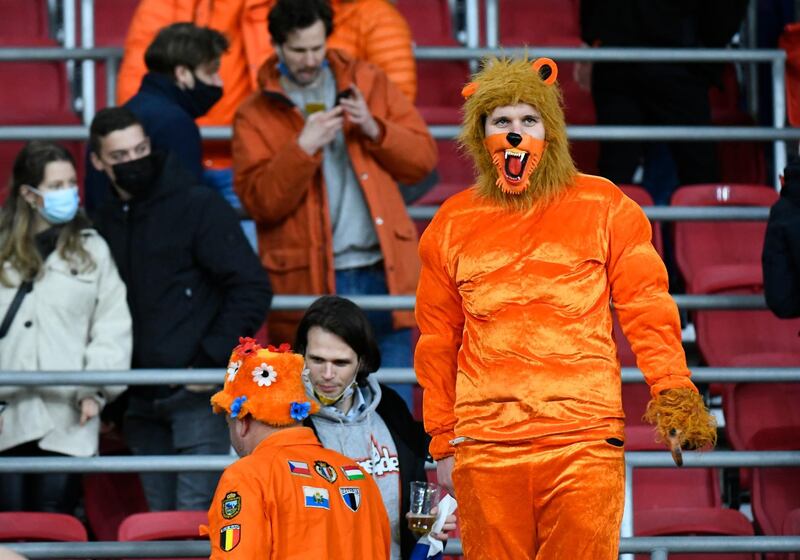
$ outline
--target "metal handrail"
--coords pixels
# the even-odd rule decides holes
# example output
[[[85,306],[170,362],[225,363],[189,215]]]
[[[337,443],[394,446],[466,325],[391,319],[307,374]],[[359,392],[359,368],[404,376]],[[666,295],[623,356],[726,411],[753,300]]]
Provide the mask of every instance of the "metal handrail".
[[[800,128],[744,127],[711,126],[705,127],[675,126],[633,126],[567,125],[567,131],[570,141],[589,141],[602,140],[625,141],[631,140],[654,141],[680,140],[685,141],[707,141],[711,140],[734,141],[757,141],[796,140],[800,139]],[[0,141],[38,140],[67,140],[84,141],[88,139],[88,127],[76,125],[14,125],[0,127]],[[220,126],[201,126],[201,137],[210,140],[230,140],[232,136],[232,127]],[[430,125],[429,130],[435,139],[454,139],[460,129],[457,125]]]
[[[25,387],[34,386],[125,385],[133,386],[154,385],[221,384],[223,373],[218,369],[141,369],[114,371],[0,371],[0,386],[14,386]],[[773,383],[800,382],[800,368],[786,367],[763,367],[735,368],[697,367],[692,369],[692,379],[697,383],[741,383],[746,382]],[[416,376],[413,368],[382,368],[374,374],[378,381],[384,383],[416,383]],[[644,379],[639,369],[631,367],[625,367],[620,370],[622,383],[643,383]]]
[[[210,553],[210,544],[206,541],[171,541],[125,542],[105,541],[103,542],[79,542],[9,543],[5,545],[30,559],[62,558],[147,558],[170,557],[175,558],[208,557]],[[686,536],[682,537],[637,537],[620,539],[619,553],[651,553],[653,558],[666,558],[665,554],[657,555],[657,551],[680,552],[792,552],[800,549],[800,536],[717,536],[707,537]],[[463,555],[461,540],[457,538],[448,540],[443,553],[447,555]]]
[[[3,456],[0,460],[0,473],[106,473],[159,472],[221,472],[237,459],[232,455],[158,455],[136,456],[114,456],[74,457],[67,456],[29,457]],[[686,451],[684,455],[684,468],[761,468],[800,467],[800,451],[726,451],[698,452]],[[630,469],[637,468],[676,468],[670,453],[659,451],[627,451],[625,455],[626,467]],[[434,465],[429,463],[427,468],[432,469]]]

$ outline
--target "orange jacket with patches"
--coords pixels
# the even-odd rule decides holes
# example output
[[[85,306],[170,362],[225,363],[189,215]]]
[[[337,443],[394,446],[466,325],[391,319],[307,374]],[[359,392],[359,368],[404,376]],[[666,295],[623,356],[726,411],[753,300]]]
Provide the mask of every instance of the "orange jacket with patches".
[[[415,371],[424,391],[424,415],[426,430],[432,435],[431,452],[435,459],[454,454],[450,441],[458,435],[491,442],[534,440],[554,436],[561,442],[610,437],[623,438],[620,367],[616,354],[609,301],[613,300],[619,319],[654,396],[667,388],[693,387],[684,357],[677,307],[668,292],[666,268],[650,242],[651,228],[643,211],[614,185],[601,177],[580,175],[559,199],[539,211],[514,212],[478,198],[471,189],[453,196],[442,207],[422,236],[419,249],[422,265],[417,295],[416,315],[421,334],[415,354]]]
[[[160,28],[176,22],[190,21],[219,30],[227,36],[230,42],[229,52],[222,58],[220,73],[224,83],[224,96],[205,117],[198,120],[200,125],[230,125],[237,107],[258,87],[258,70],[274,51],[267,27],[267,16],[276,0],[141,0],[132,20],[125,43],[125,54],[119,71],[117,101],[121,105],[136,93],[145,73],[144,53]],[[385,0],[333,0],[334,30],[328,41],[328,47],[343,50],[355,58],[369,62],[381,68],[412,102],[415,98],[417,85],[411,33],[406,21],[393,5]]]
[[[224,471],[208,513],[211,559],[243,560],[264,559],[286,560],[306,558],[348,560],[354,558],[388,559],[391,539],[388,518],[378,489],[373,480],[348,458],[333,451],[323,448],[309,428],[298,427],[281,430],[262,441],[251,454],[239,460]],[[336,476],[332,481],[318,473],[315,464]]]
[[[296,142],[304,125],[304,116],[286,96],[279,83],[277,56],[265,62],[260,77],[263,91],[250,97],[241,107],[234,122],[233,151],[235,189],[244,207],[257,224],[259,252],[276,294],[318,294],[335,293],[331,227],[321,167],[322,151],[311,157]],[[328,49],[327,59],[339,92],[355,83],[363,94],[372,113],[384,133],[377,142],[371,142],[353,125],[345,123],[344,132],[348,154],[374,222],[381,249],[389,293],[395,295],[413,295],[418,279],[417,232],[408,214],[396,181],[410,184],[420,180],[432,170],[436,162],[436,146],[417,110],[376,66],[350,58],[340,50]],[[295,327],[302,314],[274,312],[269,317],[270,337],[277,342],[293,340]],[[397,327],[414,325],[411,312],[395,313]]]

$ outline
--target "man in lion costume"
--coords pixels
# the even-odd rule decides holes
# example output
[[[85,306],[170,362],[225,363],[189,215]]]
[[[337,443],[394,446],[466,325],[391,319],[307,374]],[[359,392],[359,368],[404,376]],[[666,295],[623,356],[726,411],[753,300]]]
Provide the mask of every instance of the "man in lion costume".
[[[569,153],[555,63],[547,58],[531,61],[491,60],[465,89],[464,123],[459,142],[475,162],[476,185],[450,198],[438,212],[420,240],[422,267],[415,308],[421,333],[414,364],[424,392],[424,417],[440,482],[456,492],[461,512],[463,545],[467,559],[616,559],[624,496],[623,415],[620,370],[612,333],[611,301],[653,395],[646,416],[680,463],[680,448],[700,448],[715,443],[715,424],[691,380],[682,348],[678,311],[668,292],[666,268],[651,244],[651,226],[641,209],[608,180],[578,173]]]

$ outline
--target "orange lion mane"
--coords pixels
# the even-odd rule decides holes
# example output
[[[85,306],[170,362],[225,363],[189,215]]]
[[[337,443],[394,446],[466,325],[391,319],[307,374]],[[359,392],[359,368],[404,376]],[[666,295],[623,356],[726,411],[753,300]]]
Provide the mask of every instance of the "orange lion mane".
[[[463,108],[462,130],[458,138],[461,149],[472,157],[477,177],[476,188],[478,195],[511,209],[526,210],[537,204],[550,202],[571,185],[578,173],[569,151],[561,91],[554,81],[555,63],[548,61],[546,65],[552,65],[550,76],[541,77],[542,58],[533,63],[527,58],[519,60],[492,58],[484,61],[484,67],[462,91],[467,98]],[[498,173],[491,156],[484,144],[486,118],[496,107],[526,103],[539,110],[543,120],[547,145],[540,163],[529,177],[529,187],[519,194],[507,194],[497,187]]]

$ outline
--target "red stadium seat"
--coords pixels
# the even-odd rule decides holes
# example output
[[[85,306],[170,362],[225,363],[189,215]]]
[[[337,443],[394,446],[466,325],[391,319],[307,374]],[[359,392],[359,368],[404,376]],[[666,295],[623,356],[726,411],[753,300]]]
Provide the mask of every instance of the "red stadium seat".
[[[738,450],[755,449],[787,449],[787,437],[794,436],[794,449],[800,449],[800,409],[797,405],[800,401],[800,383],[740,383],[726,387],[723,397],[723,411],[725,416],[727,436],[733,448]]]
[[[72,542],[86,542],[88,539],[86,530],[81,522],[73,516],[59,513],[19,512],[0,512],[0,542],[34,542],[49,541]]]
[[[0,46],[30,46],[31,41],[37,42],[49,39],[48,0],[0,0],[0,14],[4,14],[0,19]]]
[[[792,126],[800,126],[800,23],[789,23],[785,28],[779,39],[779,45],[781,49],[785,50],[787,55],[786,66],[786,85],[787,115],[789,122]]]
[[[800,535],[800,468],[764,468],[753,469],[752,495],[751,500],[755,523],[764,535]],[[753,450],[800,450],[800,430],[797,421],[797,413],[794,409],[791,415],[794,421],[786,424],[782,428],[770,427],[756,431],[748,441],[747,448]],[[777,401],[770,406],[777,408],[790,402],[795,410],[800,394],[800,384],[798,382],[793,401],[788,399]],[[789,560],[792,556],[788,554],[772,554],[766,556],[766,560]]]
[[[752,525],[741,512],[722,507],[719,478],[717,469],[685,468],[634,469],[633,489],[634,535],[639,536],[700,535],[728,535],[749,536],[755,534]],[[641,430],[634,435],[627,431],[626,450],[664,450],[663,444],[654,442],[651,427],[648,434]],[[753,560],[753,554],[722,555],[708,554],[677,555],[683,560]],[[646,560],[647,556],[639,555],[636,560]]]
[[[472,164],[468,157],[464,156],[454,140],[436,140],[439,158],[437,165],[437,170],[439,174],[439,182],[434,188],[417,201],[414,205],[433,205],[440,204],[453,195],[471,186],[474,181],[474,172]]]
[[[119,528],[118,541],[189,540],[206,540],[208,536],[200,536],[199,526],[208,524],[208,518],[207,511],[171,511],[140,513],[132,515],[124,520]]]
[[[757,221],[726,221],[722,222],[704,221],[684,222],[675,223],[675,255],[678,267],[685,280],[688,293],[701,293],[696,285],[699,278],[705,277],[711,268],[724,269],[731,266],[746,265],[760,265],[766,223]],[[727,184],[707,184],[681,187],[673,193],[671,204],[675,206],[770,206],[778,199],[778,193],[773,188],[757,185]]]
[[[800,366],[800,341],[797,336],[800,331],[800,320],[780,320],[766,310],[717,310],[713,311],[699,311],[695,313],[698,346],[707,364],[714,367],[745,367],[749,366],[776,367],[789,367]],[[721,266],[705,269],[695,283],[696,292],[706,294],[747,295],[763,293],[763,282],[760,264]]]

